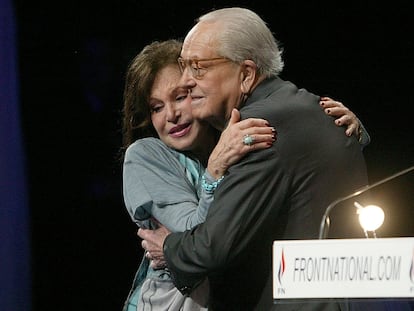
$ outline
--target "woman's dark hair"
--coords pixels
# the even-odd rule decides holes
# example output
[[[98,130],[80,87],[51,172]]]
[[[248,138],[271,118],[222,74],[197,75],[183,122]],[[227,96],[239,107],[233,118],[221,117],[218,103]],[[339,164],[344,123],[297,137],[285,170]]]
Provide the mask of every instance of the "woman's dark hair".
[[[157,74],[168,65],[175,64],[178,66],[177,59],[180,54],[182,42],[173,39],[161,42],[156,41],[148,45],[132,60],[127,69],[125,85],[123,96],[124,103],[122,113],[122,134],[123,140],[122,153],[124,153],[130,144],[136,140],[145,137],[158,137],[151,121],[151,113],[149,105],[149,100],[152,87]]]

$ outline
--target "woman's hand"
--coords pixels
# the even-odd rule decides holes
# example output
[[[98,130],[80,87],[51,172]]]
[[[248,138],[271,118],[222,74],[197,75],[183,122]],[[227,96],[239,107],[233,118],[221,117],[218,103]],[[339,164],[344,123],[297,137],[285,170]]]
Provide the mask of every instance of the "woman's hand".
[[[328,97],[321,97],[320,102],[321,107],[324,109],[325,113],[331,116],[336,117],[335,122],[336,126],[348,126],[345,132],[348,137],[354,134],[359,138],[360,134],[360,122],[354,113],[345,106],[340,102],[334,100]]]
[[[252,118],[240,121],[240,114],[237,109],[233,109],[229,122],[226,128],[221,134],[219,141],[209,157],[207,169],[211,176],[217,179],[225,174],[225,173],[230,166],[236,163],[245,155],[249,152],[256,150],[265,149],[270,147],[276,139],[276,132],[274,128],[270,126],[267,121],[262,119]]]

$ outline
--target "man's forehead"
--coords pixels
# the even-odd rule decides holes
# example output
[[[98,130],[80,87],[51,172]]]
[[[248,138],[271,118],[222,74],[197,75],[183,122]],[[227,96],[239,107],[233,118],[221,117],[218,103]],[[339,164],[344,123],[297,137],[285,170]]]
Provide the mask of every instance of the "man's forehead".
[[[184,41],[181,52],[181,56],[184,58],[202,58],[209,57],[215,53],[216,49],[216,37],[212,28],[205,24],[200,24],[196,26],[189,32]]]

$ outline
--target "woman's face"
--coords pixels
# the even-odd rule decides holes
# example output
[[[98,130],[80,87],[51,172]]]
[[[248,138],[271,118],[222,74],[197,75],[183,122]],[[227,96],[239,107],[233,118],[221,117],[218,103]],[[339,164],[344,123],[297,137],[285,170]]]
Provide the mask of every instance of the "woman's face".
[[[191,105],[191,99],[188,95],[188,91],[182,88],[178,88],[177,85],[181,75],[178,65],[169,65],[160,71],[157,75],[152,88],[149,102],[151,114],[151,119],[154,127],[160,139],[167,145],[175,149],[182,151],[193,151],[199,149],[203,149],[203,145],[208,144],[214,140],[213,130],[207,123],[193,119]]]

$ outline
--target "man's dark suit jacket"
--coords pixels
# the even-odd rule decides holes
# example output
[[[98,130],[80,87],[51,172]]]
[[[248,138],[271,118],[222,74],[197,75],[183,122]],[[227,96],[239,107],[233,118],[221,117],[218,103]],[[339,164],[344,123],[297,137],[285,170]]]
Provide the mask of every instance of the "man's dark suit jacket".
[[[318,239],[319,225],[324,211],[331,202],[368,184],[366,167],[361,148],[355,136],[347,137],[344,133],[344,129],[335,125],[332,118],[324,114],[319,104],[320,97],[279,78],[264,80],[253,92],[240,111],[243,118],[254,117],[266,119],[277,131],[277,140],[271,148],[251,153],[231,168],[215,193],[215,198],[205,222],[190,231],[170,234],[164,242],[164,253],[176,285],[183,293],[189,292],[207,275],[211,283],[210,310],[296,310],[297,306],[274,305],[272,295],[272,241],[284,239]],[[336,304],[330,305],[306,304],[299,306],[306,310],[340,310]]]

